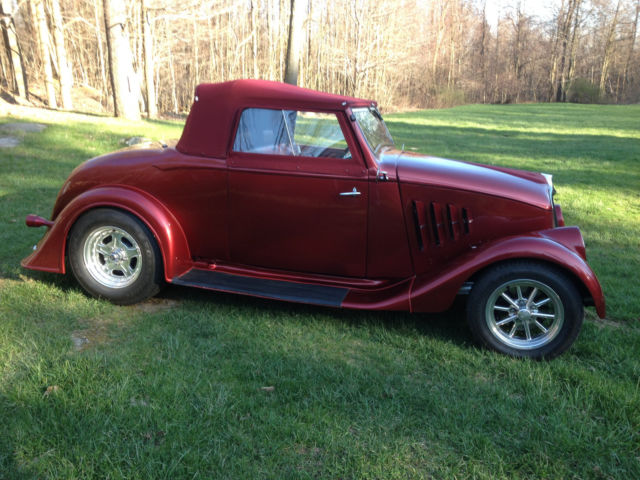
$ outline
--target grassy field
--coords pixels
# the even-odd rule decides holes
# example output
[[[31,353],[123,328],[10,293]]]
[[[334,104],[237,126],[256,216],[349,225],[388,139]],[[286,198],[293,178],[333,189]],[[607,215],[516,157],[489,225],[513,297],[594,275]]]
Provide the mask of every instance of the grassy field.
[[[583,330],[571,350],[549,363],[513,360],[473,346],[460,306],[441,316],[356,312],[275,302],[175,287],[168,288],[156,299],[134,307],[120,307],[85,297],[71,278],[20,270],[19,263],[44,232],[23,226],[26,213],[49,215],[57,192],[69,172],[84,159],[119,147],[124,138],[136,135],[165,139],[179,136],[181,125],[167,122],[122,123],[111,119],[59,115],[37,120],[49,125],[42,133],[19,134],[24,143],[0,153],[0,479],[37,478],[328,478],[336,479],[385,478],[580,478],[640,478],[640,277],[640,106],[523,105],[519,106],[467,106],[446,110],[389,115],[388,124],[398,144],[440,156],[519,167],[553,174],[567,223],[582,226],[590,261],[604,286],[608,304],[608,320],[598,321],[590,308]],[[5,123],[33,119],[24,112],[20,117],[0,117],[0,137]]]

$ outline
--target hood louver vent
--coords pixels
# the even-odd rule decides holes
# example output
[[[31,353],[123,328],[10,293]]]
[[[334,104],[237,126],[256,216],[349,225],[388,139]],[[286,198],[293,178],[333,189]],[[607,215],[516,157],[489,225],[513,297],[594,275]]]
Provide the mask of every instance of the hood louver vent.
[[[471,225],[473,221],[470,211],[467,207],[460,208],[452,204],[444,204],[436,202],[431,202],[426,207],[424,202],[415,200],[413,202],[413,214],[417,235],[418,246],[421,251],[425,249],[426,245],[431,244],[437,246],[441,246],[446,243],[459,240],[464,235],[468,235],[471,231]]]

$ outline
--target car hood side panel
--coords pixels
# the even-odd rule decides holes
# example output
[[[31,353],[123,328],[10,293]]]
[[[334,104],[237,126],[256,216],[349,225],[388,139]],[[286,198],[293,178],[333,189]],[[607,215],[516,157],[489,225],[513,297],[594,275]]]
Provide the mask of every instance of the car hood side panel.
[[[401,192],[401,198],[415,274],[419,275],[444,267],[459,256],[497,239],[515,235],[521,235],[553,227],[553,215],[549,193],[549,186],[544,175],[514,170],[489,168],[484,166],[390,150],[382,155],[380,167],[386,171],[396,172]]]
[[[381,163],[383,171],[388,166],[395,164],[399,180],[403,183],[410,183],[462,190],[513,200],[546,209],[550,209],[549,189],[546,179],[542,174],[506,168],[489,166],[393,150],[388,150],[382,154]]]

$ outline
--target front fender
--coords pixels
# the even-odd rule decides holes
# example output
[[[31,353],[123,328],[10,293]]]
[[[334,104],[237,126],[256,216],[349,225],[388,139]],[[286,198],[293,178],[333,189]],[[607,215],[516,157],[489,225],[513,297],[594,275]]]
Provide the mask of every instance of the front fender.
[[[568,272],[579,281],[589,293],[600,318],[604,318],[606,311],[604,298],[600,284],[596,276],[582,256],[584,246],[579,230],[575,227],[564,227],[532,233],[528,236],[511,237],[497,240],[479,247],[459,257],[436,272],[431,272],[417,277],[410,294],[411,311],[420,312],[436,312],[445,310],[450,307],[463,284],[476,273],[489,266],[498,262],[519,259],[530,259],[543,261],[554,264]]]
[[[92,209],[100,207],[110,207],[126,211],[136,216],[148,227],[157,241],[163,257],[165,278],[167,281],[186,272],[190,266],[190,255],[187,240],[181,227],[169,210],[159,201],[147,193],[128,186],[106,186],[86,191],[72,200],[59,214],[32,254],[20,263],[25,268],[56,273],[65,273],[65,252],[68,235],[73,225],[80,215]]]

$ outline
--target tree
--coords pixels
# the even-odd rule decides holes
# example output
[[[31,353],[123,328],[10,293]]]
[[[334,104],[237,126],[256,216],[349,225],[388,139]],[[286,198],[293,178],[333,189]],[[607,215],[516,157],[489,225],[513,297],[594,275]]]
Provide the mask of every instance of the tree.
[[[619,13],[620,12],[621,0],[617,0],[615,13],[611,21],[606,30],[604,46],[604,50],[601,71],[599,86],[600,96],[603,97],[606,93],[605,87],[614,51],[615,38],[615,34],[618,23]]]
[[[284,82],[290,84],[297,85],[299,72],[299,64],[304,42],[304,20],[308,4],[307,0],[290,0],[290,13],[286,60],[285,69]]]
[[[71,89],[73,82],[72,69],[68,62],[64,40],[62,16],[60,7],[59,0],[49,0],[49,4],[51,9],[51,23],[57,61],[57,69],[59,73],[60,93],[62,108],[68,110],[72,109]]]
[[[6,57],[6,65],[2,65],[5,72],[5,76],[9,90],[26,100],[28,90],[27,81],[24,69],[22,54],[16,33],[15,24],[13,20],[13,14],[16,10],[17,6],[15,1],[7,0],[0,0],[0,19],[4,46],[4,50]]]
[[[552,88],[554,92],[555,101],[559,102],[566,101],[567,72],[568,56],[571,51],[570,39],[575,39],[575,30],[579,24],[578,19],[580,12],[580,5],[582,0],[568,0],[566,4],[563,0],[562,5],[559,11],[558,15],[555,47],[553,53],[553,68],[551,75]],[[571,34],[573,28],[574,35]]]
[[[157,102],[153,74],[154,69],[153,52],[150,12],[147,6],[146,0],[141,0],[141,16],[142,14],[141,24],[143,40],[144,66],[144,73],[146,93],[146,97],[147,113],[148,117],[152,118],[156,117],[158,113],[157,108]]]
[[[36,30],[36,41],[40,55],[44,71],[44,78],[47,96],[47,101],[49,108],[57,109],[57,104],[51,57],[51,51],[50,34],[47,22],[44,0],[31,0],[32,17],[34,21]]]
[[[107,43],[109,72],[115,116],[135,120],[140,119],[139,100],[140,96],[139,83],[134,72],[131,48],[128,35],[126,6],[124,0],[103,0],[104,18]]]
[[[635,11],[634,20],[632,24],[631,32],[629,36],[629,42],[628,53],[625,61],[623,70],[622,75],[622,84],[621,93],[625,91],[625,88],[629,82],[630,78],[629,77],[630,65],[631,65],[634,53],[634,48],[638,30],[638,22],[640,15],[640,0],[637,0],[635,6]]]

